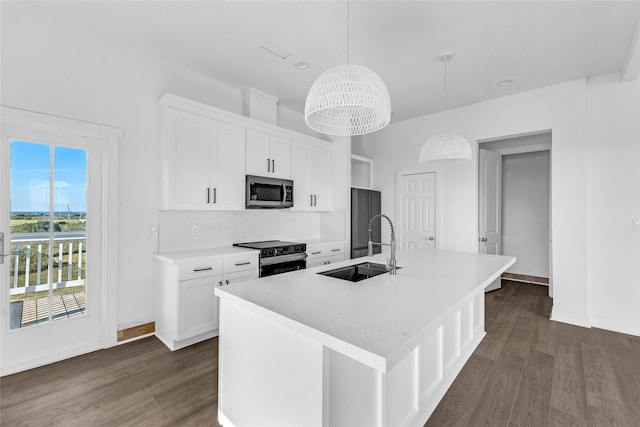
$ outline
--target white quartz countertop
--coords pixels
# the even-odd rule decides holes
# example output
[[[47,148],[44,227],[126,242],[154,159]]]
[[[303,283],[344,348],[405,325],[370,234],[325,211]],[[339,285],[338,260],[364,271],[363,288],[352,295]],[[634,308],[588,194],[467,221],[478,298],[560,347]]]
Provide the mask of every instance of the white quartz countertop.
[[[514,257],[425,249],[406,249],[397,251],[397,265],[401,267],[395,276],[384,274],[355,283],[322,275],[316,273],[368,261],[386,263],[387,253],[368,258],[362,258],[234,284],[215,289],[216,294],[294,330],[309,338],[384,372],[388,371],[417,345],[433,324],[457,303],[472,293],[484,288],[516,261]]]
[[[231,246],[222,247],[199,249],[175,251],[164,252],[155,254],[156,258],[162,261],[170,263],[178,263],[206,258],[224,256],[251,254],[259,254],[259,250],[242,248]]]

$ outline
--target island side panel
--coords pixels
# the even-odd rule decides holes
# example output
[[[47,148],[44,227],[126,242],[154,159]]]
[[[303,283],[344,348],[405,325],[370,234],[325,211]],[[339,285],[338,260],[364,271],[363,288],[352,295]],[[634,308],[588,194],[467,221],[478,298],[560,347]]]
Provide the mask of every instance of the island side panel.
[[[224,427],[257,425],[264,426],[322,426],[323,414],[323,349],[322,345],[245,308],[239,306],[228,299],[220,298],[219,370],[219,388],[218,413],[219,421]]]
[[[331,426],[422,426],[428,419],[466,362],[485,335],[484,326],[484,289],[479,289],[449,309],[440,319],[437,325],[432,325],[431,332],[422,339],[421,343],[397,363],[386,373],[376,370],[334,350],[326,349],[330,362],[324,366],[328,371],[328,413]]]

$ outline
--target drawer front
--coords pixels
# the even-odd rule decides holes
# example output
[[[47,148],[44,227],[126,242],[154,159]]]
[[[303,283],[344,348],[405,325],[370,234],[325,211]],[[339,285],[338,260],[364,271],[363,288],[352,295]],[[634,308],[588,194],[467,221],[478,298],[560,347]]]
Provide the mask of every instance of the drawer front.
[[[225,257],[224,262],[224,270],[225,274],[231,273],[239,271],[250,270],[258,270],[258,254],[251,254],[249,255],[244,255],[228,257]]]
[[[308,246],[306,252],[309,260],[310,259],[326,256],[325,250],[326,252],[326,249],[324,245],[311,245],[313,246]]]
[[[222,258],[205,258],[197,260],[180,263],[179,270],[179,280],[187,280],[216,275],[219,275],[223,273],[223,269],[224,263]]]
[[[345,250],[345,244],[343,243],[339,243],[337,244],[331,244],[326,246],[325,252],[325,256],[329,256],[340,255],[344,254]]]

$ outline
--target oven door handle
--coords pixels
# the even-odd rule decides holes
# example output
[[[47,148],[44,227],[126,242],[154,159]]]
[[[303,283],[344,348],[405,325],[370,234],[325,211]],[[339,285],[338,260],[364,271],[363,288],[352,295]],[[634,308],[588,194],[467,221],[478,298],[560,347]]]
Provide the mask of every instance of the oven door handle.
[[[278,264],[288,262],[301,260],[305,260],[307,257],[307,253],[298,253],[294,254],[282,255],[277,256],[262,258],[260,260],[260,266]]]

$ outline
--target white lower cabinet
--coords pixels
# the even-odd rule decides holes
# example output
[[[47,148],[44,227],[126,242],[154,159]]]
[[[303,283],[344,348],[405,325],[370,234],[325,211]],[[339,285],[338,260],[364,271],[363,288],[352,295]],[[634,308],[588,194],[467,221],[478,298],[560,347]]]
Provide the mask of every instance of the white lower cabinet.
[[[206,258],[181,260],[175,263],[163,262],[162,281],[157,297],[156,335],[170,350],[176,350],[213,337],[218,335],[219,321],[219,301],[215,294],[216,287],[258,278],[258,253],[245,255],[218,256]]]
[[[342,242],[324,243],[307,245],[307,263],[306,267],[308,268],[340,262],[345,260],[345,242],[341,241]]]
[[[187,280],[178,282],[178,321],[176,335],[176,340],[181,341],[188,338],[214,330],[218,328],[218,321],[217,298],[214,293],[215,289],[223,279],[223,275],[219,275],[196,279]]]

